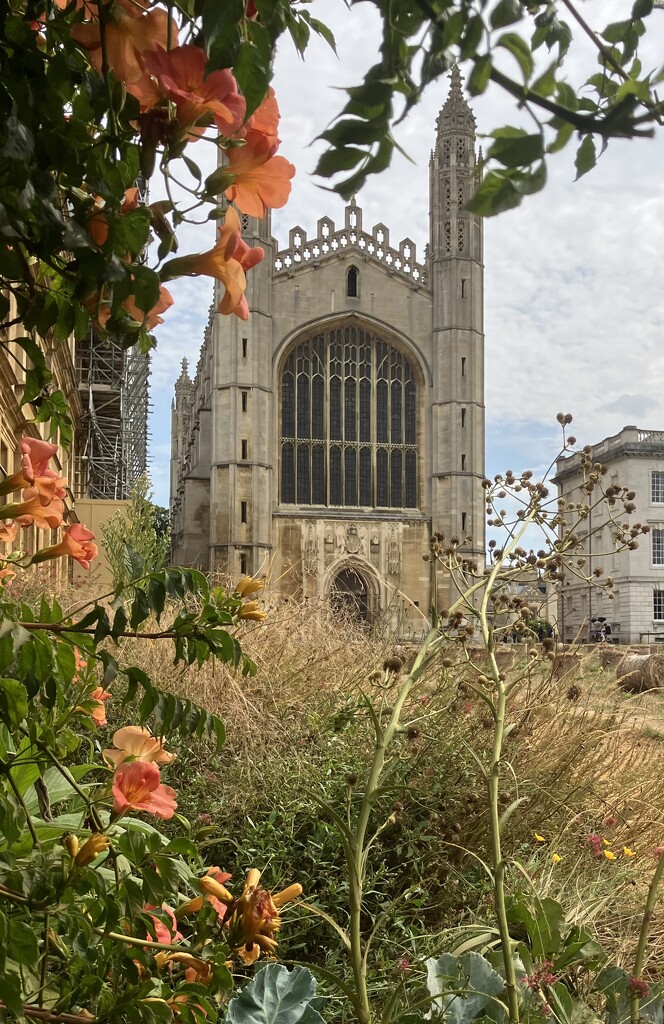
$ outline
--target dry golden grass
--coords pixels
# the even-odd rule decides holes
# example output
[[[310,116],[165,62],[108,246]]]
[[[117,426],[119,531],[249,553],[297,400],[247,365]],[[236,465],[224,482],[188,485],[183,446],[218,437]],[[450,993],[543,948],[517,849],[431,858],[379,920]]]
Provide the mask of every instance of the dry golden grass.
[[[508,720],[514,727],[506,742],[503,775],[504,805],[525,796],[506,829],[506,846],[533,875],[537,891],[560,899],[570,917],[591,927],[609,951],[627,965],[632,955],[645,891],[654,866],[653,849],[664,845],[664,697],[658,693],[627,694],[615,681],[616,653],[610,649],[578,649],[535,661],[521,645],[499,651],[499,666],[509,680],[522,679],[509,699]],[[299,770],[313,755],[324,764],[327,745],[342,743],[329,727],[330,720],[372,688],[372,675],[394,649],[390,642],[318,607],[267,594],[265,602],[270,614],[265,624],[244,627],[237,632],[244,650],[258,665],[255,677],[243,677],[227,666],[207,664],[201,668],[174,666],[172,643],[128,640],[121,645],[120,660],[141,666],[158,686],[204,706],[224,719],[228,731],[223,761],[244,784],[230,800],[239,808],[249,788],[267,784],[296,788]],[[451,646],[441,656],[454,664],[432,669],[420,688],[428,710],[440,712],[426,724],[426,755],[413,770],[412,785],[426,790],[432,777],[456,779],[454,758],[463,759],[466,743],[483,756],[491,743],[492,723],[467,684],[478,678],[460,650]],[[487,812],[479,779],[475,798],[464,813],[459,841],[469,850],[484,851],[487,845]],[[651,969],[664,970],[664,911],[655,911],[648,957]],[[591,833],[606,836],[619,858],[613,862],[594,857],[586,839]],[[85,591],[71,587],[60,595],[64,609],[76,608],[85,598]],[[364,758],[370,746],[368,728],[365,741],[353,735]],[[485,664],[479,651],[472,656],[480,672]],[[634,858],[623,856],[624,846],[636,851]],[[555,866],[550,860],[554,851],[563,858]],[[544,845],[534,841],[534,832],[546,837]]]

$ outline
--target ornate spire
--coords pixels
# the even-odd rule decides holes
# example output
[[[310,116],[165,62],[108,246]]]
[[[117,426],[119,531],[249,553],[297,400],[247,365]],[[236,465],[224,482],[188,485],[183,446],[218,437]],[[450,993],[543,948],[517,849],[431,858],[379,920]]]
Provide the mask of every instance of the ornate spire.
[[[182,359],[181,371],[175,386],[177,392],[187,391],[194,385],[189,375],[188,368],[188,361],[186,357]]]
[[[450,91],[437,119],[437,133],[439,141],[442,135],[453,131],[475,136],[476,119],[463,93],[463,79],[456,63],[451,69],[450,78]]]

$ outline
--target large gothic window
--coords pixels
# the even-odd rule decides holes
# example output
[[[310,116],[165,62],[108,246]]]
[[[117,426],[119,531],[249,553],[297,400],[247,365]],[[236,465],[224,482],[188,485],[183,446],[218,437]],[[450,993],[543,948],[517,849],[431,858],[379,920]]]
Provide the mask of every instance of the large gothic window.
[[[281,375],[281,502],[287,504],[402,508],[417,507],[417,390],[413,368],[403,353],[376,335],[352,325],[322,332],[296,345],[286,359]]]

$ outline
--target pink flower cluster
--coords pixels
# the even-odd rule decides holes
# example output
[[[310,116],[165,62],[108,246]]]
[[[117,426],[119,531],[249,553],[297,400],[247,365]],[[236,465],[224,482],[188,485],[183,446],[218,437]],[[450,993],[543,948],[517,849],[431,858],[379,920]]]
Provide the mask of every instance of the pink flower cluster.
[[[129,726],[116,731],[113,737],[114,747],[104,750],[104,759],[116,766],[113,777],[112,790],[114,801],[113,808],[116,814],[123,814],[130,810],[145,811],[163,819],[171,819],[177,806],[175,789],[161,783],[158,764],[169,764],[175,759],[175,755],[164,750],[162,741],[152,736],[147,729],[136,726]]]
[[[35,526],[40,529],[56,529],[62,525],[65,509],[63,500],[66,495],[66,480],[49,467],[49,463],[57,451],[57,445],[33,437],[24,437],[19,444],[21,469],[0,483],[0,496],[21,490],[21,501],[6,504],[2,508],[3,517],[22,527]],[[92,560],[98,555],[98,548],[94,541],[94,534],[81,523],[75,523],[63,530],[63,537],[60,543],[43,548],[34,554],[30,562],[34,564],[67,555],[77,561],[83,568],[88,569]],[[0,528],[0,541],[7,544],[15,538],[15,528],[3,524]]]

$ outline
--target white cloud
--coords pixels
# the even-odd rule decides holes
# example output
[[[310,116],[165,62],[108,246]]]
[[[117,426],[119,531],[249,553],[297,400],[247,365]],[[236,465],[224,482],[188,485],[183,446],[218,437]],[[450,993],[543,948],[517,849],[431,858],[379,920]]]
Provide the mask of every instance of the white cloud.
[[[629,421],[648,429],[663,427],[664,360],[660,357],[664,320],[661,262],[664,243],[664,133],[652,141],[612,141],[593,172],[574,183],[573,147],[549,160],[550,181],[542,193],[526,200],[521,208],[485,222],[486,397],[490,471],[506,467],[492,463],[491,439],[506,422],[539,424],[541,436],[556,436],[555,412],[570,411],[575,415],[574,433],[584,444],[616,432]],[[273,233],[283,243],[291,226],[301,224],[311,235],[320,216],[343,217],[343,202],[308,179],[322,145],[310,145],[344,103],[340,87],[355,83],[377,55],[378,24],[371,7],[355,4],[351,11],[318,0],[313,11],[333,25],[338,39],[339,61],[321,40],[314,40],[303,63],[285,40],[277,57],[275,86],[282,111],[282,152],[297,165],[298,173],[288,208],[273,214]],[[393,244],[408,234],[422,251],[428,235],[428,162],[435,131],[435,118],[447,94],[447,81],[435,84],[395,134],[414,162],[397,155],[390,170],[369,182],[359,198],[366,227],[382,220],[390,229]],[[171,391],[183,355],[195,366],[212,296],[210,282],[200,279],[177,283],[172,289],[176,302],[158,333],[159,348],[152,367],[153,433],[156,443],[167,443]],[[519,118],[507,96],[491,91],[473,102],[480,132]],[[631,5],[622,0],[593,0],[583,8],[592,25],[627,16]],[[582,41],[568,68],[570,82],[579,83],[595,69],[590,45]],[[188,228],[181,251],[200,251],[210,246],[213,230]],[[531,446],[521,442],[518,429],[511,433],[514,467],[533,461]],[[191,155],[211,169],[213,147],[198,142]],[[656,40],[645,49],[644,66],[657,64]]]

